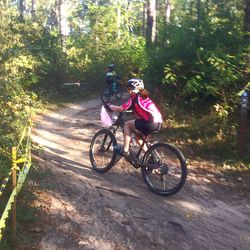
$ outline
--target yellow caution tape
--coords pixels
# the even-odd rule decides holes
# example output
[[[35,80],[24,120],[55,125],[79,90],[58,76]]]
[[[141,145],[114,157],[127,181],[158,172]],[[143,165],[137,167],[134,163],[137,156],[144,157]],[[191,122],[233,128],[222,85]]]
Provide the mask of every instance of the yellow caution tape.
[[[11,210],[12,204],[14,202],[16,194],[17,194],[16,189],[17,188],[14,188],[11,194],[7,204],[0,220],[0,241],[1,241],[5,227],[6,227],[6,221],[8,218],[10,210]]]
[[[23,166],[22,170],[20,172],[17,182],[17,187],[16,185],[17,191],[17,193],[19,193],[28,173],[31,166],[31,163],[30,162],[28,163],[27,164]]]
[[[25,158],[21,158],[15,161],[15,163],[18,163],[16,164],[26,162],[28,160]]]

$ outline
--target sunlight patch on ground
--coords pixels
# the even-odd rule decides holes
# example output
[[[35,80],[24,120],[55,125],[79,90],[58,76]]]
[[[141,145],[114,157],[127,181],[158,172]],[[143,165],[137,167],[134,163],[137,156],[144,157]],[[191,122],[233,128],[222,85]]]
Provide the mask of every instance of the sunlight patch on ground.
[[[58,146],[57,142],[48,141],[48,140],[39,136],[33,135],[32,134],[32,138],[33,142],[34,142],[40,145],[41,147],[46,146],[51,147],[49,148],[54,148],[58,147]]]
[[[204,213],[202,214],[206,213],[203,207],[198,204],[188,201],[187,201],[179,200],[181,201],[177,201],[181,207],[182,207],[186,210],[193,211],[191,212]]]

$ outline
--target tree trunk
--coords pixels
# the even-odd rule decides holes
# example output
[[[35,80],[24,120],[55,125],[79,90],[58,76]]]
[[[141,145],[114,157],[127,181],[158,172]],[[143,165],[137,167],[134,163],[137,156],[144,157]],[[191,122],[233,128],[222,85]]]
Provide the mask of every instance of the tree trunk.
[[[127,22],[129,32],[131,33],[132,32],[131,23],[131,19],[130,14],[129,14]],[[127,8],[127,12],[130,13],[131,7],[131,0],[128,0]]]
[[[121,7],[119,4],[117,7],[117,38],[119,41],[120,37],[120,33],[121,19]]]
[[[149,45],[155,42],[156,38],[156,0],[147,0],[147,24],[146,41],[147,45]]]
[[[248,39],[249,39],[250,35],[249,33],[250,31],[250,0],[246,0],[245,13],[244,28],[245,34],[245,38]]]
[[[146,25],[147,11],[147,6],[144,2],[143,6],[142,19],[142,34],[145,38],[146,34]]]
[[[168,23],[170,22],[171,6],[171,4],[170,0],[165,0],[165,22]]]
[[[31,13],[32,17],[35,17],[35,4],[36,0],[32,0],[31,7]]]
[[[197,25],[196,25],[197,27],[196,42],[199,47],[201,43],[201,19],[202,11],[201,0],[197,0],[196,5],[197,10],[196,8],[197,21]]]
[[[21,19],[23,19],[24,15],[24,0],[20,0],[19,3],[19,10]]]
[[[165,20],[163,34],[163,38],[162,42],[163,46],[166,44],[167,38],[167,32],[168,26],[170,22],[171,8],[171,4],[170,0],[165,0],[165,11],[164,16],[165,14]]]
[[[244,38],[246,42],[246,52],[247,50],[245,61],[246,67],[245,65],[244,75],[244,79],[245,83],[243,84],[248,84],[249,80],[249,72],[248,68],[250,64],[250,55],[249,51],[250,43],[250,0],[246,0],[245,12],[244,25]]]
[[[62,4],[62,0],[58,0],[57,5],[58,3],[58,19],[59,37],[60,41],[61,49],[63,49],[63,42],[62,27],[62,13],[61,8]]]

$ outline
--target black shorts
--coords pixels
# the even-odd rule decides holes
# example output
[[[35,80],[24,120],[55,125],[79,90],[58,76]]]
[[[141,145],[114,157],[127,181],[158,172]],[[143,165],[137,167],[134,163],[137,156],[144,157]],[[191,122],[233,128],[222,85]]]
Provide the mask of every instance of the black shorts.
[[[144,119],[136,119],[135,122],[135,128],[140,131],[145,135],[147,135],[153,132],[153,131],[157,131],[160,130],[161,126],[161,123],[157,123],[149,121],[145,121]]]

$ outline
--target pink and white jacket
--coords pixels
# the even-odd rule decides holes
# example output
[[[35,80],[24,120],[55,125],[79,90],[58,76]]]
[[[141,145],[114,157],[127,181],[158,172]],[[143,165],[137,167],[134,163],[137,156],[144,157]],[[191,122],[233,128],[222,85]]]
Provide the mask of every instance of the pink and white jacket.
[[[163,122],[161,113],[151,99],[148,97],[145,99],[144,99],[139,95],[133,95],[127,102],[122,105],[123,109],[126,110],[132,109],[135,114],[136,115],[140,118],[141,118],[147,121],[151,121],[157,123],[161,123]]]

